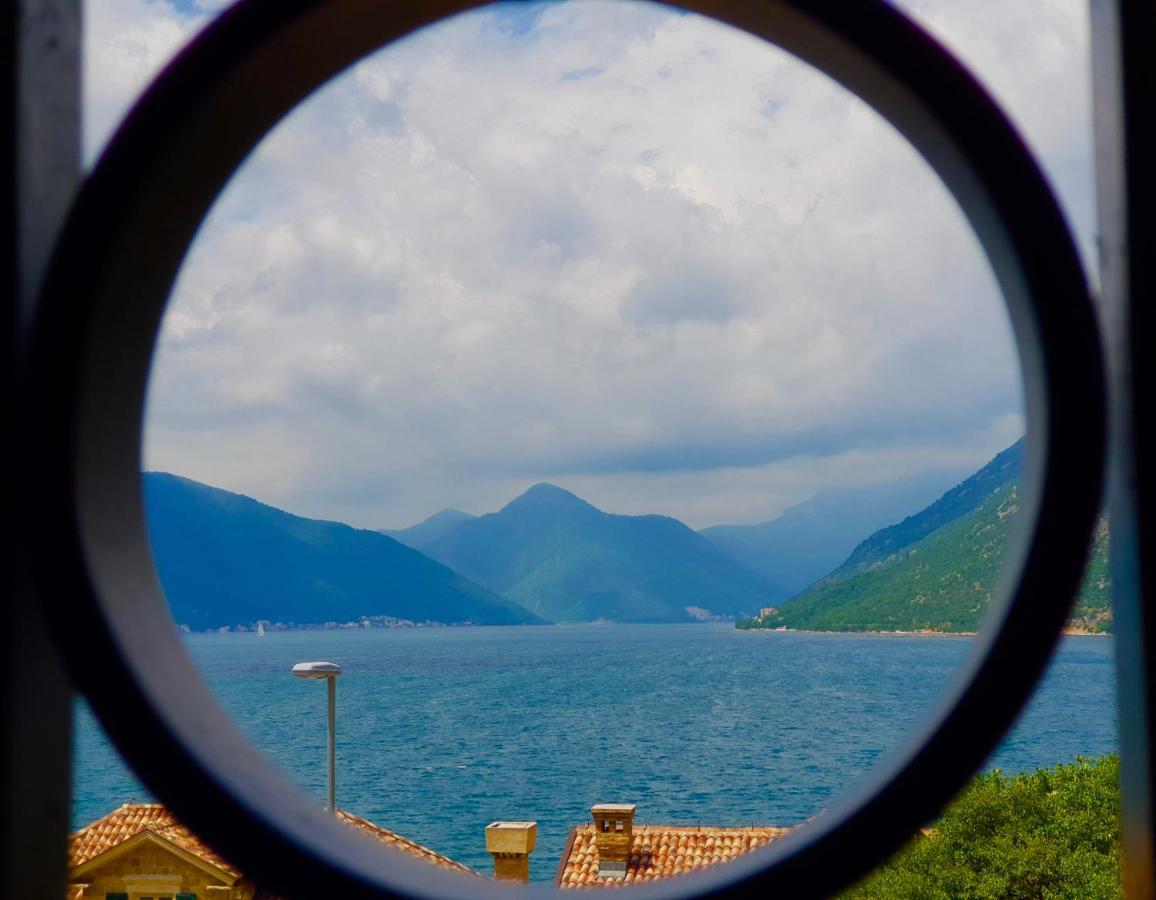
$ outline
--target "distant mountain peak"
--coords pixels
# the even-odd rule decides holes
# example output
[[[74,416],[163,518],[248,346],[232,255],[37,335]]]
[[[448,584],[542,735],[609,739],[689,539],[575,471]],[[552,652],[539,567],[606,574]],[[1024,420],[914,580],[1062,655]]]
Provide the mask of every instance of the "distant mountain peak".
[[[468,520],[474,518],[472,514],[453,508],[445,508],[431,515],[420,524],[429,525],[434,523],[451,522],[455,523]]]
[[[661,516],[630,516],[605,513],[557,484],[537,483],[496,512],[462,523],[426,549],[430,556],[470,579],[548,619],[564,622],[614,621],[619,622],[681,622],[699,620],[704,615],[735,615],[766,606],[765,581],[675,519]]]
[[[533,509],[557,509],[562,508],[585,509],[596,509],[591,504],[571,492],[552,484],[545,482],[541,482],[532,486],[505,506],[502,510]]]
[[[448,508],[435,513],[419,523],[402,529],[382,529],[381,532],[421,552],[429,544],[443,536],[461,523],[474,519],[475,515],[456,509]]]

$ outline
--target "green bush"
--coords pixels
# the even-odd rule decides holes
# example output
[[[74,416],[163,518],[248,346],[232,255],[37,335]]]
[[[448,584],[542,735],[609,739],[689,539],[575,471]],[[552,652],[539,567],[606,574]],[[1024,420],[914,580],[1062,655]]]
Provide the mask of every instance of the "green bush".
[[[1080,757],[1074,763],[1009,777],[997,770],[978,776],[931,828],[844,896],[851,898],[929,898],[984,898],[1122,898],[1119,876],[1118,756],[1091,759]]]

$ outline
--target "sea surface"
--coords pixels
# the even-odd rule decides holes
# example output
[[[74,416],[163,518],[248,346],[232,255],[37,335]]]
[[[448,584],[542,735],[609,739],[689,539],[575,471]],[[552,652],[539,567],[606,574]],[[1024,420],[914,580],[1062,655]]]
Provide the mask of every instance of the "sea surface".
[[[592,803],[635,802],[640,823],[733,825],[798,823],[821,810],[903,742],[939,701],[975,643],[968,637],[885,636],[735,631],[730,625],[591,625],[293,632],[185,636],[186,645],[213,690],[244,731],[321,804],[325,795],[325,692],[323,684],[292,678],[289,667],[300,660],[330,659],[345,667],[337,686],[338,805],[484,872],[492,871],[484,846],[484,826],[497,819],[538,821],[540,838],[531,862],[533,880],[551,880],[571,826],[587,821]],[[1115,751],[1117,740],[1111,637],[1067,637],[1029,708],[989,764],[1013,772]],[[79,827],[130,799],[151,799],[119,759],[87,708],[77,704],[73,820]]]

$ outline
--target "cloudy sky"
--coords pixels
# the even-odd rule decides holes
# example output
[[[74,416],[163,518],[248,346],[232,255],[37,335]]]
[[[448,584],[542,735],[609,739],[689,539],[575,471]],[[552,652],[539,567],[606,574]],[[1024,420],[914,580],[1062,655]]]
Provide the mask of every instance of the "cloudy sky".
[[[515,8],[495,7],[451,20],[373,56],[315,95],[274,131],[235,178],[205,224],[180,276],[161,336],[144,438],[145,465],[239,491],[299,513],[373,528],[408,525],[446,506],[490,512],[536,481],[555,481],[611,512],[666,512],[694,525],[763,521],[825,488],[883,483],[906,476],[973,469],[1023,433],[1022,398],[1010,327],[991,274],[960,212],[919,157],[863,104],[785,53],[710,20],[653,5],[586,0]],[[904,8],[959,52],[1015,117],[1042,159],[1090,258],[1092,215],[1085,9],[1078,0],[911,0]],[[87,8],[85,155],[92,160],[137,91],[221,5],[187,0],[89,0]]]

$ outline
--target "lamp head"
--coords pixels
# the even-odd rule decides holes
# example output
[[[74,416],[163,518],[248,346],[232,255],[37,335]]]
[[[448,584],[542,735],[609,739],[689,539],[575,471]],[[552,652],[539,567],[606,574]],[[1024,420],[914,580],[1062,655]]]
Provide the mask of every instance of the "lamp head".
[[[292,668],[293,674],[297,677],[311,679],[335,678],[343,672],[341,666],[335,663],[323,661],[316,661],[312,662],[302,662],[295,664]]]

